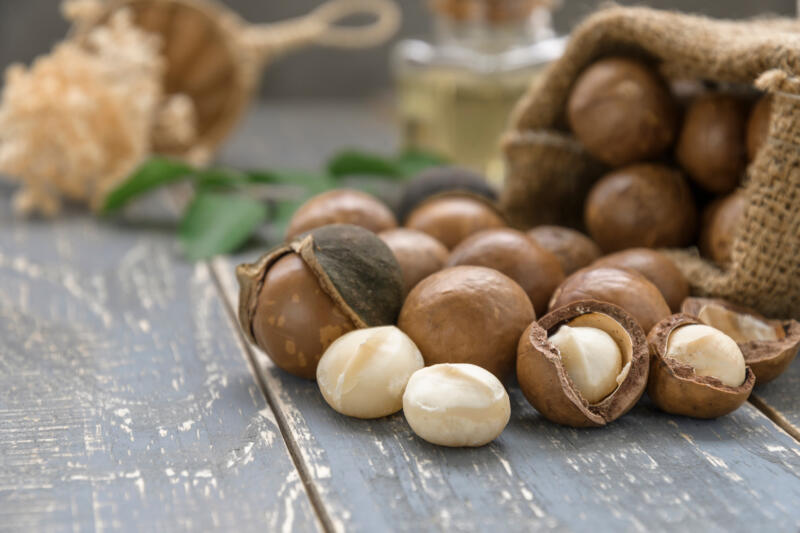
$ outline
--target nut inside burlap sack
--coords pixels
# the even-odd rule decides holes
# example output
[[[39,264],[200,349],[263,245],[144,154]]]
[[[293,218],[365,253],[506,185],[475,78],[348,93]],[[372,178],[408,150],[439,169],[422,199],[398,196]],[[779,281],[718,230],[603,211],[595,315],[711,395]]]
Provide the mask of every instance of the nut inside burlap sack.
[[[774,95],[767,142],[749,168],[744,185],[749,204],[734,240],[731,264],[723,270],[699,257],[695,249],[668,252],[689,279],[695,294],[720,297],[755,308],[767,316],[800,318],[800,78],[800,22],[787,19],[761,19],[733,22],[642,8],[609,7],[594,14],[575,30],[563,56],[536,79],[512,115],[511,128],[503,137],[508,173],[501,201],[512,224],[523,228],[546,223],[582,227],[583,201],[589,188],[604,170],[569,133],[563,113],[572,84],[582,70],[599,57],[618,54],[646,59],[670,79],[696,79],[724,83],[749,84]]]

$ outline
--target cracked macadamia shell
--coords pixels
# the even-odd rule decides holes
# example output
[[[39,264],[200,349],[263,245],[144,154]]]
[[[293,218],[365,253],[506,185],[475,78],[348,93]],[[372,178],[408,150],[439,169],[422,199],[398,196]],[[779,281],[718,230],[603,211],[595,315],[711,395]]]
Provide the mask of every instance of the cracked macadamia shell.
[[[590,300],[582,300],[559,308],[531,324],[522,335],[518,343],[517,376],[521,390],[530,403],[548,420],[561,424],[576,427],[593,427],[602,426],[620,417],[632,408],[642,395],[647,383],[648,369],[648,357],[647,346],[644,332],[632,316],[616,305]],[[616,342],[622,355],[622,371],[617,378],[618,387],[598,403],[589,403],[575,387],[564,365],[560,352],[549,339],[564,325],[596,328],[605,332]]]
[[[566,227],[547,225],[541,225],[527,231],[527,235],[535,241],[538,245],[554,254],[559,260],[565,275],[569,275],[579,269],[587,266],[602,256],[602,252],[597,244],[584,234],[576,230]]]
[[[677,107],[665,82],[657,72],[641,62],[628,58],[612,57],[597,61],[584,70],[574,84],[567,103],[567,116],[571,129],[589,153],[604,163],[615,167],[657,157],[669,147],[676,135],[678,114]]]
[[[448,249],[452,249],[470,235],[486,229],[505,227],[506,223],[503,217],[493,204],[481,197],[463,193],[444,193],[429,198],[413,210],[409,215],[405,223],[406,227],[427,233],[445,245]]]
[[[743,99],[734,95],[718,93],[700,95],[689,107],[686,113],[675,151],[677,160],[694,182],[707,191],[719,194],[730,192],[736,188],[747,163],[745,142],[747,113],[747,105]]]
[[[312,197],[297,209],[289,221],[286,236],[287,243],[304,232],[323,226],[331,224],[351,224],[362,227],[377,233],[397,226],[397,222],[393,213],[384,203],[368,193],[349,189],[335,189]]]
[[[593,266],[603,266],[633,270],[645,277],[659,289],[672,311],[677,312],[683,302],[689,295],[689,286],[688,282],[682,273],[668,257],[657,251],[645,248],[634,248],[611,254],[604,257],[595,262]]]
[[[403,409],[405,418],[416,435],[433,444],[452,447],[474,447],[486,445],[500,435],[510,419],[510,402],[508,394],[502,384],[493,374],[478,366],[469,364],[438,364],[416,371],[409,380],[403,398]]]
[[[650,373],[647,390],[649,396],[658,408],[668,413],[688,416],[696,418],[715,418],[732,412],[747,400],[753,388],[756,378],[750,367],[746,367],[744,383],[736,387],[727,386],[714,377],[696,375],[692,367],[666,356],[670,336],[674,330],[686,325],[701,324],[700,320],[685,314],[677,314],[669,317],[658,323],[647,336],[650,353]]]
[[[721,330],[736,341],[744,356],[745,361],[755,374],[757,383],[761,385],[774,379],[786,371],[796,356],[800,347],[800,323],[794,320],[771,320],[748,308],[720,299],[690,297],[685,300],[681,311],[698,319],[703,323]]]
[[[442,166],[424,170],[410,181],[406,186],[397,210],[399,220],[405,221],[409,213],[421,203],[430,197],[448,192],[461,192],[484,197],[491,202],[495,202],[497,198],[497,193],[482,175],[462,167],[450,166]]]
[[[406,228],[396,228],[382,232],[378,235],[389,247],[397,259],[402,271],[405,291],[406,295],[419,281],[443,268],[449,256],[449,251],[444,245],[426,233]]]
[[[408,295],[400,313],[398,325],[417,345],[428,365],[443,363],[471,363],[485,368],[502,380],[513,371],[518,339],[523,331],[535,318],[534,310],[526,293],[516,282],[496,270],[477,266],[459,266],[444,269],[423,280]]]
[[[341,335],[353,329],[394,323],[403,301],[403,283],[400,268],[390,249],[371,231],[353,225],[337,224],[315,229],[288,244],[277,247],[252,264],[242,264],[237,269],[237,277],[240,283],[239,316],[240,323],[248,338],[265,352],[277,366],[297,376],[314,380],[318,362],[326,348]]]
[[[631,270],[600,266],[591,266],[571,274],[557,289],[551,299],[549,307],[552,310],[576,301],[590,299],[614,304],[622,308],[635,318],[645,332],[649,331],[657,322],[670,315],[670,309],[663,296],[656,286],[640,274]]]
[[[605,253],[636,247],[658,248],[669,247],[682,247],[690,244],[694,236],[697,215],[693,197],[687,182],[679,170],[662,165],[648,163],[633,165],[617,169],[605,175],[593,185],[586,200],[584,211],[586,225],[590,235]]]
[[[501,228],[481,231],[468,237],[452,250],[448,262],[448,266],[470,265],[492,268],[508,276],[520,285],[527,294],[537,314],[545,314],[549,300],[556,288],[564,279],[563,271],[557,257],[535,243],[523,233],[509,228]]]
[[[703,213],[699,243],[699,247],[702,254],[721,265],[725,265],[730,262],[734,237],[737,230],[744,218],[745,210],[747,206],[747,197],[744,190],[738,190],[726,196],[717,199],[707,206]]]
[[[340,337],[329,346],[320,360],[316,370],[317,384],[326,402],[335,410],[344,415],[367,419],[387,416],[402,409],[402,398],[407,382],[413,373],[425,366],[422,355],[409,337],[395,326],[381,326],[352,331]]]

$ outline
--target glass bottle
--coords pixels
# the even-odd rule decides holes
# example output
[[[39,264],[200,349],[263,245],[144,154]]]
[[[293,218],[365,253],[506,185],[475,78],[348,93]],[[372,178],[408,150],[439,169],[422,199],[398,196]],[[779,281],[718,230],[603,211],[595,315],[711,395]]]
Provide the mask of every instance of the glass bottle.
[[[393,68],[397,84],[398,112],[406,148],[418,148],[443,155],[454,163],[485,173],[493,183],[499,184],[502,180],[503,170],[499,142],[513,107],[542,68],[561,55],[567,38],[556,36],[551,23],[551,0],[430,0],[429,4],[434,15],[434,35],[431,41],[410,39],[399,42],[393,53]]]

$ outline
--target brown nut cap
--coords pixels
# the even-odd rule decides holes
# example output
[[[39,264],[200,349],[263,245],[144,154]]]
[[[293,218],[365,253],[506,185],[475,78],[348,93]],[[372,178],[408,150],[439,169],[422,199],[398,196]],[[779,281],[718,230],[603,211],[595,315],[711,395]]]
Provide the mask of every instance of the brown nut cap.
[[[735,233],[742,221],[747,204],[747,197],[745,191],[741,189],[735,192],[714,201],[704,210],[699,241],[700,252],[720,265],[725,265],[731,261],[732,247]]]
[[[544,225],[531,228],[526,234],[542,247],[554,254],[559,260],[565,275],[569,275],[579,269],[589,265],[602,255],[600,248],[587,236],[577,230],[559,226]]]
[[[439,271],[420,282],[407,297],[400,314],[398,325],[411,338],[421,351],[427,365],[442,363],[471,363],[485,368],[502,380],[509,375],[514,366],[517,343],[522,332],[535,318],[534,310],[524,290],[511,279],[495,270],[477,266],[456,266]]]
[[[675,103],[664,80],[652,69],[640,62],[630,59],[617,57],[599,60],[588,67],[575,82],[567,104],[567,116],[571,129],[589,153],[604,163],[617,167],[657,157],[671,145],[676,135],[678,114]]]
[[[745,136],[747,112],[746,103],[740,98],[732,95],[718,94],[701,95],[692,103],[687,111],[676,148],[676,157],[681,165],[698,185],[713,193],[726,193],[735,189],[746,166]]]
[[[410,212],[422,202],[433,196],[448,192],[461,192],[483,197],[491,202],[495,202],[497,198],[497,192],[487,181],[485,176],[464,168],[455,166],[442,166],[427,169],[418,174],[406,185],[397,209],[399,221],[405,221]]]
[[[755,375],[759,386],[776,378],[788,368],[797,354],[800,347],[800,323],[794,320],[772,320],[764,317],[752,309],[734,304],[722,299],[698,298],[692,297],[685,300],[682,307],[682,312],[696,318],[706,324],[722,331],[735,340],[742,352],[747,363]]]
[[[370,194],[356,190],[346,189],[335,189],[315,196],[309,199],[296,210],[289,222],[286,235],[286,242],[290,241],[302,233],[329,224],[351,224],[363,227],[375,233],[398,226],[394,215],[386,205]]]
[[[771,112],[772,96],[769,94],[764,94],[757,102],[751,111],[747,125],[746,141],[748,160],[753,162],[759,150],[766,140],[769,132],[769,123]]]
[[[645,332],[649,331],[657,322],[670,315],[669,307],[658,288],[643,276],[633,271],[616,268],[591,266],[573,273],[557,288],[548,307],[553,310],[573,302],[590,299],[614,304],[622,308],[635,318]]]
[[[591,427],[602,426],[620,417],[632,408],[642,395],[647,383],[649,366],[647,346],[644,332],[633,317],[622,309],[614,305],[591,300],[584,300],[571,303],[548,314],[530,325],[523,334],[518,345],[517,376],[521,390],[530,403],[547,419],[557,423],[575,427]],[[617,378],[619,384],[615,390],[599,402],[590,404],[575,387],[564,366],[560,352],[548,339],[563,325],[598,328],[611,336],[622,352],[622,371]]]
[[[694,236],[696,221],[696,210],[693,198],[687,183],[679,171],[661,165],[651,164],[639,164],[622,168],[605,175],[592,188],[585,203],[585,221],[590,234],[604,252],[611,252],[636,247],[660,248],[665,247],[680,247],[688,245]]]
[[[668,413],[683,415],[698,418],[715,418],[732,412],[748,399],[755,383],[755,376],[750,367],[746,367],[744,383],[737,387],[727,386],[714,377],[695,375],[695,369],[666,355],[669,338],[673,331],[685,325],[700,324],[700,321],[686,314],[678,314],[665,318],[653,328],[648,336],[648,342],[650,353],[650,372],[647,390],[649,396],[658,408]]]
[[[634,270],[645,277],[658,288],[672,311],[677,312],[683,302],[689,295],[689,286],[688,282],[681,272],[669,258],[660,252],[646,248],[634,248],[608,255],[595,262],[593,266],[602,266]]]
[[[389,247],[397,259],[403,274],[405,294],[411,291],[418,282],[445,267],[449,254],[447,248],[437,240],[425,233],[407,228],[395,228],[377,234]]]
[[[564,279],[564,274],[557,257],[536,244],[523,233],[509,228],[499,228],[482,231],[470,236],[453,249],[447,264],[451,266],[466,265],[482,266],[495,269],[509,277],[520,285],[527,294],[537,314],[545,314],[549,300],[553,292]]]
[[[406,221],[406,227],[427,233],[438,240],[449,249],[453,248],[468,236],[485,229],[504,227],[506,223],[502,216],[492,203],[480,197],[463,193],[444,193],[431,197],[422,203],[411,212]]]
[[[395,258],[387,246],[373,233],[363,228],[351,225],[337,224],[315,229],[288,244],[277,247],[252,264],[241,264],[237,269],[237,277],[240,284],[239,320],[243,330],[251,341],[264,350],[277,366],[293,374],[314,380],[318,361],[324,351],[336,338],[353,329],[394,323],[402,303],[403,295],[402,274]]]

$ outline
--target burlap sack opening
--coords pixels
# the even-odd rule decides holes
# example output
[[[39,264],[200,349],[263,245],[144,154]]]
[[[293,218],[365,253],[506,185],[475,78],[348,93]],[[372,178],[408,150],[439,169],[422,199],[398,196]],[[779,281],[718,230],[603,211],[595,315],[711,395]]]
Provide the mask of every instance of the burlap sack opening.
[[[546,223],[582,227],[582,204],[589,186],[603,173],[603,167],[587,155],[565,126],[564,110],[571,85],[583,68],[599,57],[616,54],[636,55],[652,61],[666,77],[677,79],[695,79],[751,85],[774,94],[768,141],[748,170],[744,186],[748,201],[745,217],[734,240],[731,264],[724,271],[699,257],[695,249],[668,251],[692,284],[693,294],[720,297],[755,308],[767,316],[800,318],[800,78],[800,22],[787,19],[760,19],[742,22],[723,21],[645,8],[624,8],[613,6],[597,12],[575,30],[563,56],[536,80],[517,106],[503,144],[508,166],[507,182],[502,197],[503,206],[513,224],[523,228]]]

